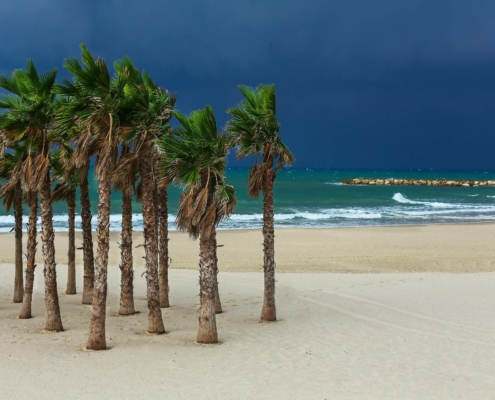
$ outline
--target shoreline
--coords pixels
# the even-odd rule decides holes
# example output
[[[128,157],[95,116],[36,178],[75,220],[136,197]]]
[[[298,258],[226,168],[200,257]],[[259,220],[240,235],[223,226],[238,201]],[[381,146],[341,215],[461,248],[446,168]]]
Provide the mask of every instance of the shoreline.
[[[275,254],[278,272],[313,273],[369,273],[436,272],[466,273],[495,271],[495,250],[492,239],[495,235],[495,222],[477,222],[473,223],[343,227],[329,228],[284,228],[275,230]],[[218,249],[219,267],[220,272],[262,272],[263,255],[262,248],[262,234],[259,229],[236,229],[232,230],[218,230],[218,245],[225,245]],[[169,268],[197,270],[198,264],[199,242],[191,240],[186,232],[169,231],[169,255],[172,260]],[[1,233],[0,238],[0,264],[13,264],[14,233]],[[56,262],[60,265],[67,265],[67,232],[55,233]],[[120,240],[120,232],[110,232],[109,267],[119,267],[120,253],[117,244]],[[136,230],[133,234],[133,257],[136,268],[144,266],[144,249],[135,247],[143,242],[143,233]],[[41,241],[38,237],[37,256],[38,267],[43,265],[41,254]],[[76,250],[76,265],[82,265],[82,250]],[[76,247],[81,247],[82,233],[76,232]],[[24,246],[28,235],[23,235]],[[93,238],[96,245],[96,234]]]
[[[495,224],[495,220],[493,221],[476,221],[454,222],[443,222],[421,223],[409,223],[387,224],[348,225],[340,226],[279,226],[275,225],[275,231],[292,229],[297,230],[325,230],[344,229],[377,228],[411,227],[433,226],[444,225],[453,226],[451,225],[462,226],[484,224]],[[248,231],[259,231],[263,228],[261,226],[257,228],[217,228],[217,231],[227,232]],[[58,230],[54,228],[55,234],[63,234],[68,232],[68,230]],[[109,234],[121,234],[121,230],[112,230]],[[15,233],[13,232],[0,232],[0,235],[12,235]],[[170,233],[184,233],[175,229],[167,231]],[[142,233],[142,230],[133,230],[133,234]],[[82,229],[75,229],[76,234],[82,233]],[[27,231],[23,229],[23,234],[27,234]],[[92,229],[93,234],[96,234],[96,230]],[[38,224],[40,223],[40,219],[38,216]]]

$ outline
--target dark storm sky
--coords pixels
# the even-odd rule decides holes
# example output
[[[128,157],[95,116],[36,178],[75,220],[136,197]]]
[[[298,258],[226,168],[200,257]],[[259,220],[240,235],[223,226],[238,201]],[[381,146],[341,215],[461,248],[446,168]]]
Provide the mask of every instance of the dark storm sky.
[[[220,126],[228,119],[224,110],[241,100],[236,84],[276,83],[278,99],[278,115],[282,125],[281,134],[297,157],[296,167],[486,169],[495,169],[495,2],[475,0],[463,1],[346,0],[336,1],[253,0],[183,1],[144,0],[140,1],[3,0],[0,9],[0,72],[6,72],[24,65],[27,58],[32,57],[40,70],[62,65],[64,57],[79,56],[78,44],[83,41],[94,54],[111,61],[129,55],[138,67],[146,69],[159,84],[178,94],[177,108],[186,113],[210,103],[214,107]]]

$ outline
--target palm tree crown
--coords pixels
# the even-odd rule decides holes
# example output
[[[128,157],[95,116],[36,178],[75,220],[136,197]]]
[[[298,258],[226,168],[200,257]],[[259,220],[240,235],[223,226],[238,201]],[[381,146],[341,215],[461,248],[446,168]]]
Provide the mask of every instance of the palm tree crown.
[[[56,68],[42,74],[38,73],[32,60],[28,60],[26,68],[17,70],[9,74],[0,76],[0,87],[11,93],[0,96],[0,107],[6,110],[4,114],[0,116],[0,133],[6,146],[12,147],[22,142],[28,142],[30,146],[37,145],[38,149],[37,155],[28,150],[27,155],[22,165],[23,183],[26,190],[35,191],[39,190],[49,169],[50,132],[53,127],[55,113],[58,103],[57,97],[52,91],[57,73]]]
[[[173,130],[173,135],[165,135],[159,142],[164,168],[164,172],[168,179],[184,188],[180,201],[176,221],[178,228],[184,231],[188,231],[193,238],[197,238],[201,233],[207,236],[219,222],[229,217],[233,210],[236,201],[234,187],[227,184],[223,172],[226,166],[226,156],[230,147],[231,139],[225,133],[219,134],[217,130],[216,121],[211,107],[207,105],[204,109],[195,111],[188,116],[174,110],[174,115],[179,121],[181,125]]]
[[[276,116],[276,106],[275,85],[259,85],[258,87],[238,86],[244,97],[239,106],[232,108],[226,111],[234,117],[228,124],[228,128],[234,139],[237,157],[242,158],[253,155],[254,161],[250,171],[249,182],[249,196],[257,198],[262,190],[262,177],[269,158],[277,162],[275,174],[285,165],[291,165],[294,161],[294,156],[279,136],[280,125]]]

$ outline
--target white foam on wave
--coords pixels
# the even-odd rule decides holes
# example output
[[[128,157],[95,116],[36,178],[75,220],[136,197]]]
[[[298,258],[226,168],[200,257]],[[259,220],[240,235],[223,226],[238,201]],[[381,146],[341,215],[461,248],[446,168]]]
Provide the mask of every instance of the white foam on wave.
[[[471,195],[467,195],[470,197],[476,197],[480,195],[478,194],[475,194]]]
[[[359,209],[327,209],[325,210],[319,210],[320,212],[296,212],[284,214],[275,214],[274,217],[275,221],[284,221],[305,219],[308,220],[327,220],[337,218],[360,219],[381,218],[381,213]],[[247,215],[245,214],[235,214],[230,217],[229,221],[240,222],[256,222],[254,221],[262,222],[263,214],[257,214]]]
[[[301,209],[295,208],[282,210],[274,216],[276,227],[315,227],[348,226],[426,222],[434,223],[451,220],[478,221],[490,221],[495,219],[495,205],[489,200],[485,204],[453,203],[447,203],[415,200],[409,199],[401,193],[395,193],[392,198],[395,203],[388,205],[369,207],[313,208]],[[263,213],[254,214],[233,214],[228,220],[221,223],[218,229],[235,229],[258,228],[262,226],[263,220]],[[56,214],[53,218],[53,224],[55,232],[64,232],[68,230],[67,214]],[[8,232],[14,227],[15,219],[13,215],[0,216],[0,232]],[[122,214],[110,214],[110,231],[121,231]],[[141,213],[133,213],[132,218],[134,231],[139,231],[143,230],[143,218]],[[169,214],[169,230],[175,230],[175,214]],[[76,214],[76,230],[81,231],[81,216]],[[93,231],[98,226],[98,217],[93,215],[92,222]],[[23,228],[25,231],[28,217],[26,214],[23,218]],[[38,217],[38,229],[40,230],[40,217]],[[479,195],[469,195],[474,197]]]
[[[400,193],[395,193],[392,199],[400,203],[405,204],[411,204],[424,205],[434,207],[456,207],[456,205],[447,203],[435,202],[414,201],[406,198],[405,196]]]

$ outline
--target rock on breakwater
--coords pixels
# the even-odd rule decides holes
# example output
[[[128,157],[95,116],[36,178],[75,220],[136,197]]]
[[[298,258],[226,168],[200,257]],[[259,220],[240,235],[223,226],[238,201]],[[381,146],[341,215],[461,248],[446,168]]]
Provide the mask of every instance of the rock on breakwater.
[[[408,185],[429,186],[459,186],[463,187],[474,186],[478,187],[481,186],[495,186],[495,181],[493,180],[482,181],[462,180],[448,180],[444,179],[438,180],[410,179],[366,179],[357,178],[340,181],[343,185],[393,185],[404,186]]]

